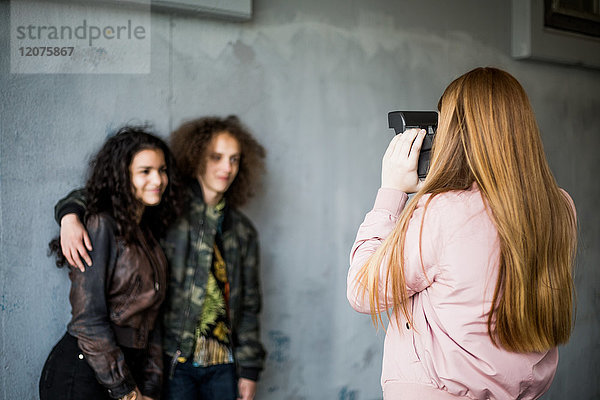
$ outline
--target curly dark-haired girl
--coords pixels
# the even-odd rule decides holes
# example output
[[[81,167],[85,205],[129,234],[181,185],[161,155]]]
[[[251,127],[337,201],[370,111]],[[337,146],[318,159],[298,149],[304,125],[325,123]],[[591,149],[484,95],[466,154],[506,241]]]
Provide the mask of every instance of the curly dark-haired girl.
[[[167,285],[167,261],[157,239],[178,214],[178,193],[172,156],[166,144],[143,127],[126,126],[108,139],[92,160],[85,190],[87,209],[84,219],[91,247],[89,268],[84,272],[76,268],[70,268],[72,318],[67,328],[67,332],[51,352],[44,367],[40,381],[40,399],[92,399],[129,398],[147,399],[158,398],[161,392],[162,372],[161,330],[155,328],[160,307],[165,297]],[[65,263],[57,238],[49,245],[56,253],[58,266]]]
[[[105,211],[111,212],[118,226],[120,236],[128,242],[134,240],[134,233],[136,226],[141,222],[148,225],[155,236],[162,237],[166,228],[174,218],[179,204],[179,189],[174,174],[174,160],[165,142],[157,137],[147,133],[143,127],[131,127],[127,126],[120,129],[113,137],[109,138],[103,147],[90,163],[90,175],[85,188],[89,202],[87,208],[87,216]],[[140,202],[144,203],[144,199],[138,197],[138,193],[134,193],[136,172],[131,169],[131,165],[135,157],[143,150],[150,150],[162,153],[164,160],[164,170],[160,171],[168,179],[161,199],[157,199],[157,204],[143,204],[150,207],[140,208]],[[150,174],[151,170],[141,170],[142,175]],[[142,216],[140,210],[144,211]]]

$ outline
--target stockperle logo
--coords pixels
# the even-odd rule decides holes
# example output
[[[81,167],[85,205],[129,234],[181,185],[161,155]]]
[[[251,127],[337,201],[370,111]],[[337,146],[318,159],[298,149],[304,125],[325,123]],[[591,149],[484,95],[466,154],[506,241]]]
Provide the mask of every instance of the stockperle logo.
[[[21,0],[11,0],[11,73],[150,73],[150,0],[138,0],[135,6],[124,7],[115,2],[99,2],[79,1],[65,2]]]

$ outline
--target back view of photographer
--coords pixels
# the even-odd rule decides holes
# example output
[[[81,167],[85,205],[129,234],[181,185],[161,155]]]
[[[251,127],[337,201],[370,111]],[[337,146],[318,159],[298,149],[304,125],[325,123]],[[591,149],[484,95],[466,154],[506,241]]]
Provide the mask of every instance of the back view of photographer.
[[[380,313],[386,313],[390,321],[386,334],[381,382],[385,399],[536,399],[550,387],[558,362],[557,346],[568,341],[572,329],[573,311],[573,288],[572,273],[576,244],[576,217],[572,200],[556,183],[546,161],[537,124],[526,94],[520,84],[509,73],[493,68],[476,68],[452,82],[441,96],[439,122],[428,176],[423,182],[417,178],[417,160],[425,131],[412,128],[392,140],[383,158],[382,182],[373,207],[360,227],[350,256],[351,264],[348,276],[348,300],[356,311],[371,314],[376,326],[383,323]],[[407,193],[417,192],[407,205]]]

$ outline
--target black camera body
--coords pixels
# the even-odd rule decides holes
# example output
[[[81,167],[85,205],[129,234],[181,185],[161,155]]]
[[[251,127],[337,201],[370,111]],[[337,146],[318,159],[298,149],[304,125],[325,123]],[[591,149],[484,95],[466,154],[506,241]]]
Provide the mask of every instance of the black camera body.
[[[388,113],[388,118],[389,128],[393,128],[396,134],[402,134],[406,129],[413,128],[425,129],[426,133],[420,152],[418,163],[418,174],[419,178],[425,178],[429,168],[431,150],[437,128],[438,120],[438,113],[435,111],[393,111]]]

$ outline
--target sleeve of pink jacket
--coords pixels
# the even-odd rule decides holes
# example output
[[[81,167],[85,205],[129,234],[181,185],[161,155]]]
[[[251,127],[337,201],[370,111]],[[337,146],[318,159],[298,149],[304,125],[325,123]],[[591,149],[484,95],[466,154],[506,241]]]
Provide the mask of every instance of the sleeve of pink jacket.
[[[357,277],[361,269],[368,259],[381,245],[397,224],[398,218],[405,206],[408,199],[407,193],[393,189],[379,188],[373,209],[367,214],[358,231],[350,256],[350,267],[347,278],[347,298],[352,307],[357,311],[363,313],[370,313],[369,297],[367,291],[362,291],[360,286],[357,282]],[[409,296],[422,290],[430,284],[431,276],[423,266],[419,258],[421,253],[417,243],[417,248],[407,250],[405,254],[405,277]],[[386,293],[385,282],[386,269],[380,266],[379,275],[379,294],[380,302],[379,307],[381,311],[389,309],[391,296]],[[413,218],[419,217],[416,212]]]

